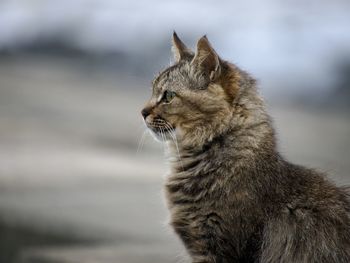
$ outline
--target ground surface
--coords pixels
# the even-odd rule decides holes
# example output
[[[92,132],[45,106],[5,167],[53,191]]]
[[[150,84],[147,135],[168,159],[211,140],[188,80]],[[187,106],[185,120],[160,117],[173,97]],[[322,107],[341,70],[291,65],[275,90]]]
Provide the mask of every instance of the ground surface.
[[[25,57],[10,57],[0,60],[0,248],[1,262],[106,262],[134,263],[185,262],[183,248],[166,224],[167,213],[162,194],[163,176],[166,170],[165,160],[162,156],[162,147],[147,137],[144,147],[138,152],[138,144],[143,132],[139,112],[144,102],[150,95],[149,82],[135,77],[108,73],[87,65],[77,65],[74,60],[52,59]],[[282,153],[294,162],[315,167],[330,173],[330,177],[338,183],[350,183],[350,139],[350,125],[348,114],[339,112],[273,103],[270,109],[276,124]]]

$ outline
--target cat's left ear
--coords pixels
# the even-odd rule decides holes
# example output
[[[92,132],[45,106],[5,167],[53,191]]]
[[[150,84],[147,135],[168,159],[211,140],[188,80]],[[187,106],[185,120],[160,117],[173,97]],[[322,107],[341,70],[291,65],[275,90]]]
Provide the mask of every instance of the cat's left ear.
[[[192,51],[182,42],[174,30],[173,34],[172,43],[172,49],[174,56],[176,62],[180,62],[179,61],[189,57],[192,57],[193,55]]]
[[[193,67],[197,70],[198,70],[202,71],[205,75],[209,77],[210,81],[213,81],[218,78],[221,72],[221,62],[219,57],[209,42],[206,36],[203,36],[198,40],[197,45],[197,50],[195,55],[191,63]]]

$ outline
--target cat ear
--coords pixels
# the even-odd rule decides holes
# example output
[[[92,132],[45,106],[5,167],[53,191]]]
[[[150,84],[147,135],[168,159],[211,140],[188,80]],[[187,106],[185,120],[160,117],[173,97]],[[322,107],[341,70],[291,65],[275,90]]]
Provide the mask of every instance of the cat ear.
[[[173,33],[172,44],[173,42],[172,49],[176,63],[185,58],[193,56],[193,52],[189,49],[186,46],[180,39],[177,35],[175,31]]]
[[[198,40],[197,45],[197,50],[195,55],[191,63],[196,69],[201,71],[206,75],[209,77],[210,81],[214,81],[220,74],[221,71],[220,58],[212,47],[205,35]]]

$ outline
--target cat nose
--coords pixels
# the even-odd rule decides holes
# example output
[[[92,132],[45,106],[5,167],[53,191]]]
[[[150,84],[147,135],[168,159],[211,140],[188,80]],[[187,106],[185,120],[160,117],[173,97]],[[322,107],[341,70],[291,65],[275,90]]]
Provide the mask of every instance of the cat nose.
[[[141,112],[142,115],[145,120],[150,113],[150,109],[148,108],[144,108]]]

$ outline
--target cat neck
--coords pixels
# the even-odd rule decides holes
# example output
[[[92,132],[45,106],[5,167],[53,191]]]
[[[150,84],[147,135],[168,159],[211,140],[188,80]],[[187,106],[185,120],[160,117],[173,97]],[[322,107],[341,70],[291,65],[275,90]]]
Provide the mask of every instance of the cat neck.
[[[182,145],[180,140],[178,144],[172,141],[169,144],[170,162],[173,173],[193,176],[204,172],[213,171],[219,169],[223,166],[228,167],[229,170],[239,166],[243,167],[251,165],[252,160],[261,160],[268,156],[277,155],[274,131],[269,117],[266,113],[263,117],[260,112],[259,118],[252,116],[250,121],[237,125],[237,120],[232,119],[233,126],[226,132],[215,137],[201,146],[195,145]]]

